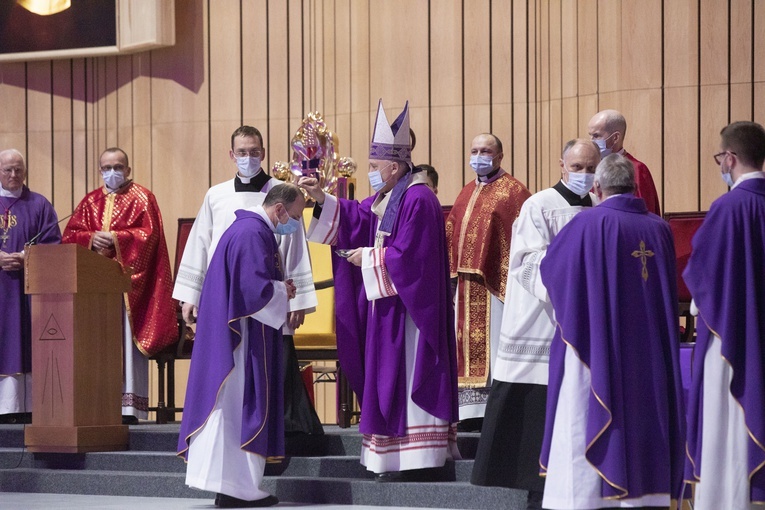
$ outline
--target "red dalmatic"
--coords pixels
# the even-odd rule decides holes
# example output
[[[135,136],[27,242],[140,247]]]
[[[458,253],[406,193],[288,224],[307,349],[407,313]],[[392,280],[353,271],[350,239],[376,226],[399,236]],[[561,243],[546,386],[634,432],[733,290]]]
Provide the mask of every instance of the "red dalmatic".
[[[124,271],[131,274],[132,290],[124,296],[133,335],[133,340],[140,351],[148,357],[177,341],[178,332],[176,315],[172,300],[172,280],[168,253],[161,216],[155,197],[149,190],[133,182],[123,192],[108,194],[103,187],[88,193],[75,210],[63,234],[62,243],[77,243],[91,250],[93,237],[96,231],[110,232],[114,241],[114,249],[101,254],[117,260],[122,266]]]

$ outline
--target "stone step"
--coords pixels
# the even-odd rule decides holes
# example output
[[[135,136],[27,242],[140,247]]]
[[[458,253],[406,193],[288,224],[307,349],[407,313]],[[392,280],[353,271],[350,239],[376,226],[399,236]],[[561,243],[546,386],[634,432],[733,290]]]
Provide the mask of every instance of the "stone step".
[[[342,429],[336,426],[325,426],[325,434],[321,436],[311,436],[301,435],[286,437],[285,446],[287,456],[325,456],[360,455],[362,437],[358,430],[358,426]],[[130,440],[129,447],[130,451],[175,452],[177,448],[178,437],[180,425],[178,423],[159,425],[150,423],[130,426]],[[0,447],[23,447],[23,425],[0,425]],[[459,433],[457,437],[458,447],[463,459],[474,459],[480,434],[476,433]]]
[[[57,454],[41,453],[33,454],[14,448],[0,448],[0,469],[11,469],[16,467],[34,469],[142,472],[148,471],[160,473],[184,473],[186,468],[185,463],[172,452],[147,452],[143,451],[107,452],[80,454]],[[325,456],[323,457],[287,457],[280,463],[267,464],[266,475],[297,477],[373,479],[373,474],[360,464],[358,456]],[[449,462],[441,469],[431,475],[437,480],[468,482],[472,471],[473,459]]]
[[[526,506],[526,492],[501,488],[475,487],[466,482],[381,483],[372,480],[361,480],[354,478],[312,478],[283,476],[275,477],[267,476],[260,487],[276,496],[283,502],[325,504],[399,506],[452,509],[496,509],[523,510]],[[11,470],[0,470],[0,492],[15,492],[79,494],[214,499],[214,494],[189,488],[185,484],[185,475],[181,473],[106,471],[88,471],[19,468]]]

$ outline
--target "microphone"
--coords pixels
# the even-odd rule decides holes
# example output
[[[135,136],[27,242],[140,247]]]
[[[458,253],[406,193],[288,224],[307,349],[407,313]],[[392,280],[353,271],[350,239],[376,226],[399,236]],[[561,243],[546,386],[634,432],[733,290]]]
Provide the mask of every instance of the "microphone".
[[[124,189],[134,181],[130,178],[113,190],[108,191],[107,193],[89,202],[86,207],[96,204],[110,195],[118,192]],[[51,228],[50,226],[42,230],[23,245],[26,247],[35,245],[40,237],[48,232]],[[59,220],[56,224],[57,227],[61,222],[70,218],[77,209],[76,207],[74,212]]]

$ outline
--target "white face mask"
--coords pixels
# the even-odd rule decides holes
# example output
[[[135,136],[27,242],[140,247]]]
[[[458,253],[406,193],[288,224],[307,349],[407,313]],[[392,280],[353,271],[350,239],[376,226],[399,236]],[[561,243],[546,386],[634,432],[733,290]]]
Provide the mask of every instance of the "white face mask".
[[[607,156],[613,153],[612,149],[607,147],[607,141],[615,133],[613,133],[607,137],[603,139],[597,140],[591,140],[598,146],[601,156],[601,160]]]
[[[251,178],[255,176],[260,171],[261,161],[259,157],[255,157],[245,156],[242,157],[236,156],[236,162],[238,170],[239,175],[246,178]]]
[[[112,169],[101,173],[105,184],[108,189],[113,191],[120,187],[125,181],[124,171],[120,171]]]
[[[595,174],[593,173],[578,173],[572,172],[567,169],[565,169],[568,174],[568,182],[564,182],[564,184],[567,188],[580,197],[584,197],[592,188],[594,182]]]
[[[494,170],[493,162],[494,158],[492,156],[476,155],[471,155],[470,161],[470,165],[476,173],[477,175],[482,176],[488,175],[490,173]]]

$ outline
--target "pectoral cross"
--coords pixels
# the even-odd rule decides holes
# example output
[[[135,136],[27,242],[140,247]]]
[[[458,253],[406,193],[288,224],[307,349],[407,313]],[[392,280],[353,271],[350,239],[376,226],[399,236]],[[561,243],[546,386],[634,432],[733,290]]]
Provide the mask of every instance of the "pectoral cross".
[[[641,240],[639,245],[640,249],[632,252],[632,256],[636,258],[640,258],[642,262],[642,277],[646,282],[648,278],[647,262],[647,258],[654,256],[654,252],[650,250],[645,250],[645,242]]]

